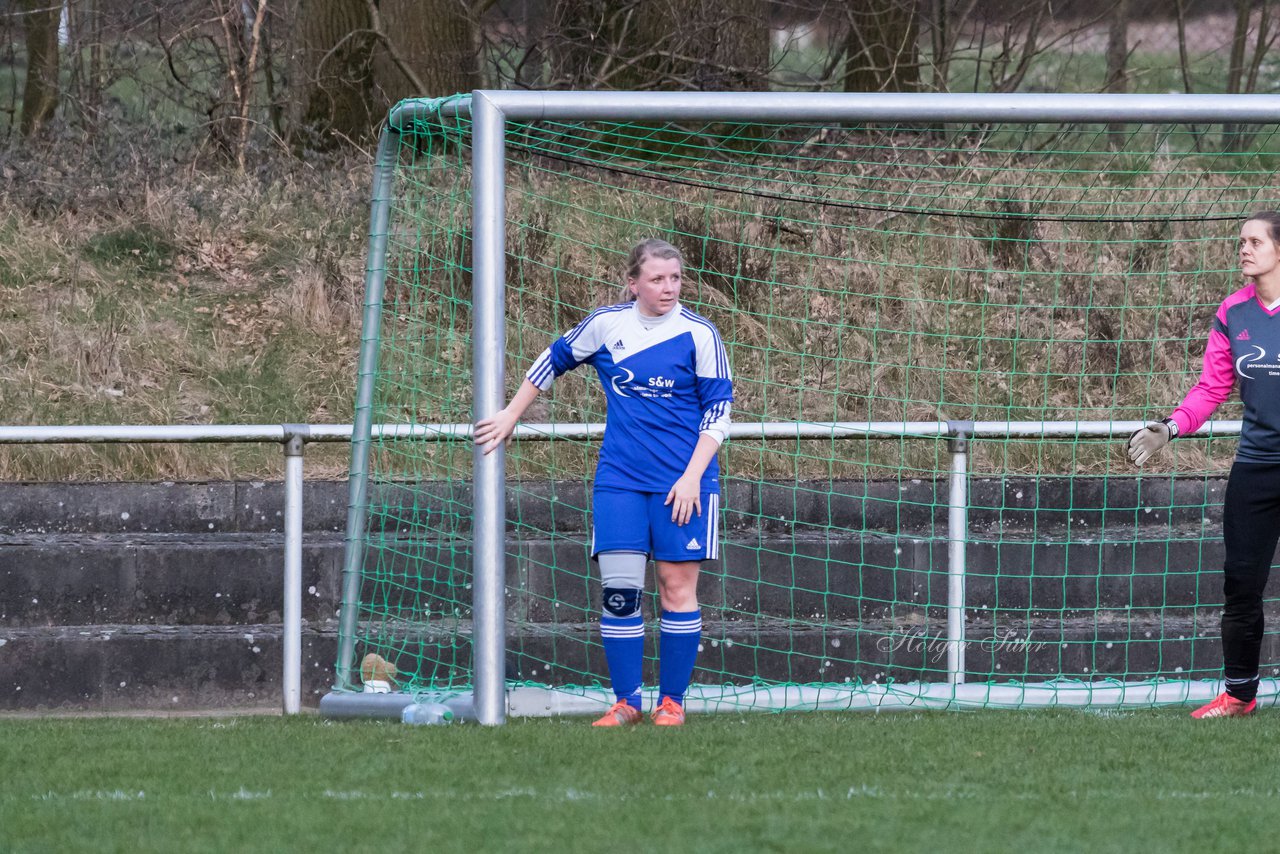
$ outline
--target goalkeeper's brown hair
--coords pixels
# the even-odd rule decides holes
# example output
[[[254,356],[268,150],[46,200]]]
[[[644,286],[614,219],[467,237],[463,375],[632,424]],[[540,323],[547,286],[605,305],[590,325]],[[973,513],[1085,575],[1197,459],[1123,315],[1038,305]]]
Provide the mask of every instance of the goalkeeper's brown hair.
[[[1280,211],[1270,210],[1261,210],[1248,217],[1246,221],[1258,221],[1267,224],[1270,235],[1273,242],[1280,246]]]

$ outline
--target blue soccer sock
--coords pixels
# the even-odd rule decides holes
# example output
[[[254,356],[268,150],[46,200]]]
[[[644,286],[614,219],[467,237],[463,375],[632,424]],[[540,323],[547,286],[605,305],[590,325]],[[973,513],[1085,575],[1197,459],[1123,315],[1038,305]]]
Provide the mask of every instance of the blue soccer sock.
[[[700,609],[687,612],[662,611],[660,637],[661,641],[659,675],[659,701],[665,696],[683,705],[685,693],[689,685],[700,645],[702,623]]]
[[[624,700],[636,709],[641,709],[641,693],[644,639],[644,623],[642,614],[637,613],[632,616],[619,618],[606,613],[600,617],[600,630],[613,690],[618,701]]]

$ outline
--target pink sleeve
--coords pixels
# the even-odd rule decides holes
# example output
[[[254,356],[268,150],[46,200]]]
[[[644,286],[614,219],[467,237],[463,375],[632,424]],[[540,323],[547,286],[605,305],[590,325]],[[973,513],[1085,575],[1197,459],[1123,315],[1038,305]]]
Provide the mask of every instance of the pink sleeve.
[[[1202,372],[1198,382],[1171,415],[1172,420],[1177,423],[1179,435],[1191,433],[1200,427],[1229,395],[1235,382],[1235,374],[1232,362],[1230,344],[1226,335],[1215,327],[1210,333],[1204,356]]]

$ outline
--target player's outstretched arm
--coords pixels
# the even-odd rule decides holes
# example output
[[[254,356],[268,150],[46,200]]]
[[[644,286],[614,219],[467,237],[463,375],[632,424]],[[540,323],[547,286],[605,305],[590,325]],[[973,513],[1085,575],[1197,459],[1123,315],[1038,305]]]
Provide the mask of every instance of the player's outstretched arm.
[[[1226,307],[1233,296],[1220,307],[1214,321],[1215,325],[1209,334],[1203,358],[1203,366],[1199,380],[1169,417],[1148,425],[1132,434],[1126,444],[1126,450],[1133,463],[1140,466],[1181,433],[1190,434],[1206,422],[1215,410],[1230,394],[1236,379],[1230,341],[1226,333],[1227,326]]]
[[[492,416],[477,421],[473,433],[473,438],[476,444],[481,446],[484,454],[490,453],[505,442],[509,442],[518,421],[540,393],[540,389],[526,378],[520,388],[506,407]]]
[[[1127,450],[1130,460],[1136,465],[1141,466],[1157,452],[1170,442],[1177,435],[1178,429],[1176,422],[1168,417],[1158,422],[1151,423],[1132,434],[1127,443]]]

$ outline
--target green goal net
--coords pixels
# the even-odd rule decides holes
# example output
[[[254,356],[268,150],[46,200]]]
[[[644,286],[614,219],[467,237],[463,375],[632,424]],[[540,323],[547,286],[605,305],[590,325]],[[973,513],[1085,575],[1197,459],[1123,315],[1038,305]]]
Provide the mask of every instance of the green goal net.
[[[540,121],[506,125],[505,397],[540,351],[594,308],[615,302],[626,250],[649,235],[672,241],[686,256],[684,303],[718,324],[735,374],[734,432],[722,449],[722,558],[704,566],[699,591],[705,630],[689,700],[694,709],[836,709],[865,707],[1184,702],[1211,694],[1220,675],[1221,496],[1241,411],[1229,400],[1204,435],[1179,439],[1139,472],[1121,447],[1134,422],[1164,417],[1196,381],[1214,310],[1240,283],[1234,248],[1240,221],[1256,209],[1278,207],[1276,127],[1167,124],[674,124]],[[395,664],[405,693],[465,692],[472,684],[472,397],[472,127],[468,118],[422,114],[387,138],[396,146],[384,240],[385,294],[365,339],[377,342],[369,422],[422,428],[416,433],[372,432],[358,545],[358,594],[342,642],[355,660],[372,651]],[[515,712],[594,710],[612,701],[599,634],[600,588],[589,557],[591,484],[605,402],[593,371],[569,373],[531,409],[506,457],[505,658],[510,695],[535,698]],[[650,573],[645,685],[656,684],[657,610]],[[1278,658],[1271,633],[1264,645],[1263,696],[1274,696]],[[360,691],[355,675],[337,688]]]

